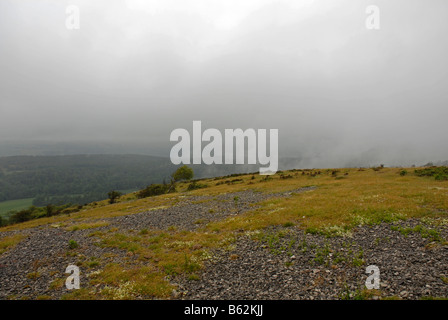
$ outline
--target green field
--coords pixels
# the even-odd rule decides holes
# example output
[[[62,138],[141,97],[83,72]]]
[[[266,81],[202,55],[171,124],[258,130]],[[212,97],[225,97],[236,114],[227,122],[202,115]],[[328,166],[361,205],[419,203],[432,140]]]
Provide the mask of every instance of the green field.
[[[27,208],[32,205],[32,202],[34,198],[26,198],[24,199],[12,200],[0,202],[0,216],[3,216],[8,212],[12,210],[19,210]]]

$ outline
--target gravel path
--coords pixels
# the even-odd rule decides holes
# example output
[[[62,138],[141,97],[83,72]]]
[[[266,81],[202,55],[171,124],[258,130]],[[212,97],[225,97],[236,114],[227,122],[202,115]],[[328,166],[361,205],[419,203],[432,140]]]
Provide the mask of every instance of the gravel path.
[[[129,229],[140,230],[144,228],[166,229],[173,226],[180,230],[194,230],[204,224],[214,221],[221,220],[233,215],[237,215],[243,213],[256,207],[256,203],[275,197],[283,197],[291,195],[293,193],[299,193],[315,189],[315,187],[307,187],[288,192],[269,194],[249,190],[241,192],[229,193],[213,197],[211,196],[184,196],[179,204],[171,207],[157,210],[147,211],[131,215],[118,217],[108,220],[124,229]]]

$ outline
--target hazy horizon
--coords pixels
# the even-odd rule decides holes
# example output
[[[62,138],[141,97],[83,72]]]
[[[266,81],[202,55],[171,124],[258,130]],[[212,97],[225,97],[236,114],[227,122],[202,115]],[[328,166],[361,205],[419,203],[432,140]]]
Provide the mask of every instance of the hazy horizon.
[[[448,2],[441,0],[374,0],[177,0],[163,1],[151,0],[104,1],[70,0],[22,1],[2,0],[0,7],[0,154],[36,152],[135,153],[167,157],[173,144],[169,140],[170,132],[177,128],[192,129],[192,120],[201,120],[205,128],[279,129],[279,158],[298,158],[297,167],[333,167],[366,166],[380,163],[403,166],[448,160],[447,137],[448,99],[448,46],[446,40]],[[68,30],[65,26],[67,5],[79,6],[80,12],[80,30]],[[365,25],[368,5],[376,5],[380,10],[380,30],[368,30]]]

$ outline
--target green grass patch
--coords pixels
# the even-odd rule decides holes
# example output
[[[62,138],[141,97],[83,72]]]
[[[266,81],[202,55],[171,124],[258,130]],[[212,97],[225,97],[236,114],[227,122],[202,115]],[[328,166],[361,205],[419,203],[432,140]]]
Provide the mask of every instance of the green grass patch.
[[[71,226],[67,229],[70,231],[84,230],[89,229],[93,229],[102,227],[107,226],[111,223],[108,222],[102,221],[101,222],[83,223]]]
[[[435,180],[444,181],[448,180],[448,167],[444,166],[439,166],[441,167],[433,167],[420,169],[416,169],[414,172],[417,176],[422,177],[434,177]]]
[[[69,240],[68,243],[68,247],[71,249],[75,249],[79,247],[79,244],[74,240]]]
[[[25,199],[12,200],[0,202],[0,216],[7,217],[7,213],[11,211],[17,211],[28,208],[28,207],[32,206],[32,201],[33,203],[34,198],[23,198]]]
[[[354,209],[352,217],[352,226],[361,225],[375,225],[383,223],[390,223],[405,219],[405,215],[399,213],[392,209],[382,209],[369,208],[365,209]]]
[[[439,231],[435,229],[430,229],[420,224],[412,228],[408,227],[395,226],[391,226],[391,230],[400,232],[400,233],[406,237],[410,234],[415,233],[416,233],[420,234],[422,238],[428,239],[430,241],[442,242],[444,240],[441,236]]]

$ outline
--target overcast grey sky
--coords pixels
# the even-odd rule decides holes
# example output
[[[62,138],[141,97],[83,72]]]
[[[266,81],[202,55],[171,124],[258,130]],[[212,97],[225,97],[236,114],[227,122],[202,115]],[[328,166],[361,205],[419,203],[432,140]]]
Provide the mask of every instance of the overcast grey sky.
[[[148,152],[168,156],[173,143],[169,141],[170,132],[177,127],[191,130],[192,120],[201,120],[204,128],[279,128],[279,155],[305,158],[298,166],[325,167],[368,164],[417,164],[431,160],[447,160],[448,114],[448,41],[448,2],[444,0],[131,0],[0,0],[0,140],[115,141],[145,145]],[[80,7],[80,30],[66,29],[66,6],[71,4]],[[376,5],[380,10],[380,30],[368,30],[365,25],[367,5]]]

